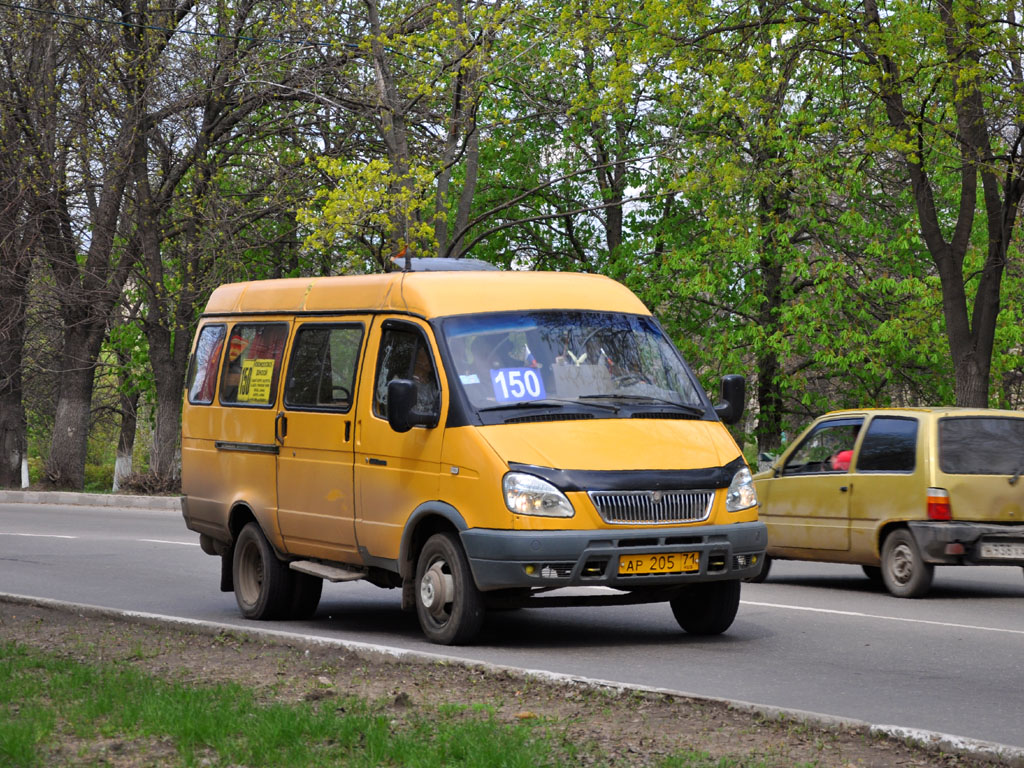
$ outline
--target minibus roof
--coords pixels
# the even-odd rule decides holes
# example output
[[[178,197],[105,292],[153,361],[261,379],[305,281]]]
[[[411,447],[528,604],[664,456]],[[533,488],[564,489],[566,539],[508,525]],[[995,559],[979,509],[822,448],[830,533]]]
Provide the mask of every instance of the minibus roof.
[[[410,313],[428,318],[442,316],[516,310],[569,309],[604,311],[649,315],[647,308],[628,288],[606,276],[582,273],[519,271],[445,271],[441,272],[396,272],[375,275],[277,279],[226,284],[215,289],[206,307],[206,315],[269,313],[315,313],[381,311]]]

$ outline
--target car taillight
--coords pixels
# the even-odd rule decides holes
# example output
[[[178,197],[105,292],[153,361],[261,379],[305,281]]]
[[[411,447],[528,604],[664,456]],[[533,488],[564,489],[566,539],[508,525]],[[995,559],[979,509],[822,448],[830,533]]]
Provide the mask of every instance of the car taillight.
[[[927,513],[928,519],[938,521],[947,521],[952,519],[951,508],[948,491],[938,488],[927,488]]]

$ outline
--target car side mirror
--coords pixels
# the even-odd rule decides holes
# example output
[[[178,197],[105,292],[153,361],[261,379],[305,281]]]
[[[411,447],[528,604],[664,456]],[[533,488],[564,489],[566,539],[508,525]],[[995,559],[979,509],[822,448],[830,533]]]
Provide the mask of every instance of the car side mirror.
[[[415,410],[417,399],[417,384],[409,379],[394,379],[388,383],[387,390],[388,401],[387,406],[389,424],[394,431],[403,433],[418,425],[429,426],[433,423],[434,418],[432,414],[419,412]]]
[[[745,403],[745,380],[742,375],[730,374],[722,377],[721,384],[721,394],[723,402],[716,404],[714,408],[716,413],[723,422],[730,425],[737,423],[743,414]]]

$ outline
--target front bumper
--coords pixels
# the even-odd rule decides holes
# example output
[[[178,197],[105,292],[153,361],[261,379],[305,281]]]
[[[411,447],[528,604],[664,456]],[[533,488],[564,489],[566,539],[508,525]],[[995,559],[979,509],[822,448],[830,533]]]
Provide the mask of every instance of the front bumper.
[[[996,558],[984,558],[981,554],[981,542],[991,543],[1024,544],[1024,524],[995,524],[949,521],[910,521],[908,525],[915,538],[923,558],[927,563],[942,564],[1006,565],[1024,565],[1024,559]]]
[[[488,529],[468,529],[460,534],[478,588],[484,591],[511,588],[547,588],[577,586],[605,586],[626,589],[681,585],[696,582],[746,578],[760,571],[767,541],[766,526],[760,522],[649,529],[564,531],[512,531]],[[626,555],[674,553],[695,551],[699,556],[699,571],[645,575],[619,575],[618,570],[619,557]]]

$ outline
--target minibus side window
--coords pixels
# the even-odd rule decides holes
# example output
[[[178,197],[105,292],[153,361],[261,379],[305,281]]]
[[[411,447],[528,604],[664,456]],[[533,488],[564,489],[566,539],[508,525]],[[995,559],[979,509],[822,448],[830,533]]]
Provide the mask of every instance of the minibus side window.
[[[351,409],[357,362],[363,334],[362,325],[331,325],[316,323],[302,326],[296,336],[289,364],[284,393],[285,405],[291,408],[347,411]]]
[[[417,398],[416,411],[422,413],[439,414],[440,391],[432,356],[423,335],[412,327],[386,327],[383,331],[374,390],[373,411],[376,416],[387,420],[387,384],[396,378],[413,380],[417,386]]]
[[[211,404],[215,393],[217,373],[226,329],[224,325],[206,325],[200,332],[190,366],[187,382],[188,401],[193,404]]]
[[[278,376],[281,365],[288,328],[285,323],[244,323],[235,325],[231,332],[222,372],[219,398],[221,404],[270,407],[275,401]]]

